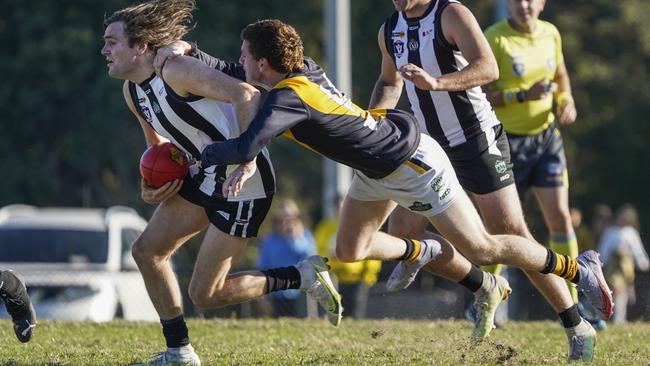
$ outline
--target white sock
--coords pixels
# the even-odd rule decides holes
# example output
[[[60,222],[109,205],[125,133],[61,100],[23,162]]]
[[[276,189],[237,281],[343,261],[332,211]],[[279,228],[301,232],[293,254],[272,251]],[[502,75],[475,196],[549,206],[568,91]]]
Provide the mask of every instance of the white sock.
[[[565,331],[567,335],[567,337],[571,338],[573,336],[577,335],[581,335],[589,332],[592,327],[591,326],[586,320],[582,319],[580,323],[574,327],[569,328],[565,328]]]

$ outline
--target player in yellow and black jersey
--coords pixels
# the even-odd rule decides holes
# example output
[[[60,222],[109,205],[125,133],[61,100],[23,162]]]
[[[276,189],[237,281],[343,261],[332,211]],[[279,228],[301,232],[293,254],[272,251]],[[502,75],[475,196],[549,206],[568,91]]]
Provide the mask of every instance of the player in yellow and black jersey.
[[[467,260],[480,265],[502,263],[528,270],[555,274],[578,284],[598,309],[608,317],[611,313],[612,301],[595,253],[587,251],[578,260],[560,255],[526,238],[510,235],[489,235],[474,206],[460,185],[449,160],[440,145],[429,136],[420,134],[414,117],[406,112],[390,110],[379,113],[362,110],[337,91],[317,65],[303,54],[302,41],[294,28],[278,20],[262,20],[247,26],[242,32],[241,65],[229,64],[198,52],[198,57],[231,75],[239,75],[249,82],[266,86],[271,89],[259,113],[240,137],[208,145],[201,154],[203,165],[232,164],[253,159],[271,138],[283,133],[315,151],[356,169],[353,180],[342,207],[336,249],[337,258],[345,262],[353,262],[366,259],[402,260],[387,283],[391,291],[408,287],[422,267],[444,268],[460,275],[453,280],[471,282],[473,287],[489,292],[490,296],[506,297],[510,290],[507,282],[497,284],[494,276],[481,271]],[[427,218],[442,235],[421,241],[408,238],[399,238],[378,231],[397,204]],[[248,177],[243,172],[226,177],[223,187],[235,190]],[[454,246],[466,256],[456,255]]]

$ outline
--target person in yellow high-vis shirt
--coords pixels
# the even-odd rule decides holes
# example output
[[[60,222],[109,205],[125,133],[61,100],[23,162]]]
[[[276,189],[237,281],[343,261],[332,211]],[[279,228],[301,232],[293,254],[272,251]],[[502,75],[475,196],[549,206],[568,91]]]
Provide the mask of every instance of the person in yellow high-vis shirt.
[[[330,267],[330,274],[334,276],[338,282],[339,293],[342,297],[343,315],[352,317],[356,319],[360,319],[365,318],[370,287],[376,284],[381,267],[381,261],[377,260],[366,260],[348,263],[339,261],[335,256],[336,240],[336,236],[339,226],[339,222],[338,218],[332,218],[328,219],[323,219],[316,227],[314,235],[318,255],[328,257],[328,264]]]
[[[541,210],[550,233],[550,247],[557,252],[574,257],[578,256],[578,245],[572,225],[569,208],[567,164],[560,132],[557,126],[569,125],[575,122],[577,114],[571,91],[570,80],[563,58],[561,37],[555,25],[538,19],[546,0],[508,0],[511,17],[488,28],[485,34],[497,60],[500,77],[485,88],[486,94],[507,133],[517,189],[522,202],[527,192],[531,189]],[[577,292],[574,285],[568,283],[574,302],[577,302]]]

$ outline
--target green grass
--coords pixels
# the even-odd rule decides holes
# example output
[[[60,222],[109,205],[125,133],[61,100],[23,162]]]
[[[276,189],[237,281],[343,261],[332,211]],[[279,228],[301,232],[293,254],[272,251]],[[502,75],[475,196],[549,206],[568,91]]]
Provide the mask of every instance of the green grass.
[[[469,343],[470,325],[466,321],[345,320],[339,328],[332,327],[324,320],[270,319],[220,320],[189,320],[191,341],[205,365],[528,365],[565,365],[566,337],[557,322],[511,322],[494,332],[490,341],[475,345]],[[144,360],[153,353],[165,348],[159,324],[118,321],[101,324],[72,322],[40,321],[33,341],[21,345],[14,337],[10,321],[0,321],[0,366],[126,365]],[[650,365],[650,323],[631,323],[626,325],[611,326],[599,334],[598,346],[595,365]]]

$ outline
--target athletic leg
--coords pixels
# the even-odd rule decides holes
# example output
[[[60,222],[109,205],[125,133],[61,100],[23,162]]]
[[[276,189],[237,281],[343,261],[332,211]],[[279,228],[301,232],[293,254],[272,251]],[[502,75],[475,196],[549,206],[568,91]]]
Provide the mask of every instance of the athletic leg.
[[[132,253],[143,277],[149,295],[161,319],[168,320],[182,315],[182,304],[179,286],[169,259],[174,252],[191,237],[207,226],[208,220],[204,209],[185,200],[180,195],[176,195],[159,204],[145,230],[133,245]]]
[[[578,245],[575,233],[572,226],[569,209],[568,196],[568,189],[566,186],[552,187],[537,187],[533,186],[533,192],[537,202],[541,210],[550,234],[550,245],[551,249],[561,254],[567,255],[573,258],[578,257]],[[567,282],[568,287],[574,303],[578,302],[577,290],[574,284]]]

